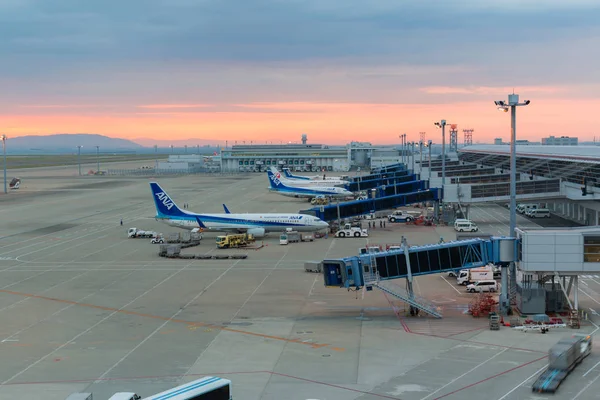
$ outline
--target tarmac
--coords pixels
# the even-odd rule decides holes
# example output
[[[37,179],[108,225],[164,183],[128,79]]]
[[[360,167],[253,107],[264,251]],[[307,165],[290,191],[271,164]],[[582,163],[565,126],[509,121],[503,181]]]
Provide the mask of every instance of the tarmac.
[[[201,246],[184,250],[195,253],[248,253],[245,260],[187,260],[159,258],[158,247],[146,239],[127,239],[126,230],[131,227],[168,233],[176,230],[157,221],[147,178],[78,176],[76,167],[17,171],[23,186],[0,198],[0,399],[33,399],[64,400],[71,392],[92,391],[96,400],[102,400],[119,391],[133,391],[145,397],[209,374],[232,379],[234,399],[339,400],[401,399],[405,400],[466,399],[599,399],[600,387],[600,348],[596,342],[592,354],[577,367],[554,395],[533,395],[530,384],[546,365],[548,348],[573,330],[557,329],[545,334],[516,331],[506,327],[490,332],[486,318],[475,318],[465,313],[472,296],[445,274],[416,277],[415,292],[442,307],[444,319],[408,316],[404,304],[375,289],[365,293],[324,287],[322,275],[304,272],[304,262],[355,255],[366,244],[395,244],[405,235],[411,246],[455,239],[452,228],[390,224],[370,231],[370,238],[326,238],[280,246],[276,234],[259,240],[265,246],[259,249],[217,250],[214,243],[215,232],[205,233]],[[164,177],[156,179],[178,204],[188,203],[190,212],[221,212],[224,202],[232,212],[296,212],[309,206],[306,201],[284,197],[267,191],[267,177],[260,174]],[[600,323],[600,276],[584,276],[579,300],[590,316],[577,333],[596,332]],[[471,207],[472,217],[483,232],[507,234],[508,209],[494,204]],[[519,215],[518,226],[532,226],[536,223]]]

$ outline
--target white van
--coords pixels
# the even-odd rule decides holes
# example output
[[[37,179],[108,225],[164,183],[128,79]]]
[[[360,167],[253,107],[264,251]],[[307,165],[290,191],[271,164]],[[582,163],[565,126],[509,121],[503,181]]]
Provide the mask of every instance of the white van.
[[[526,212],[526,216],[533,218],[549,218],[551,217],[550,210],[542,208],[538,208],[536,209],[531,209]]]
[[[494,280],[481,280],[467,286],[466,291],[471,293],[482,292],[498,292],[498,283]]]
[[[539,204],[527,203],[522,203],[524,204],[519,204],[516,209],[516,211],[522,214],[525,214],[528,210],[535,209],[539,208]]]
[[[472,232],[477,232],[478,228],[476,224],[471,221],[467,220],[457,220],[454,225],[454,227],[455,231],[459,232],[463,232],[467,231]]]

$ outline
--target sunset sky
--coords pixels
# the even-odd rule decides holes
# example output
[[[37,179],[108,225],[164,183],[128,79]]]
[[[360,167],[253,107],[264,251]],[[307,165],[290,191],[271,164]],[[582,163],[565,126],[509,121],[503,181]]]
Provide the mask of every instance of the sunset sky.
[[[420,130],[435,142],[442,137],[432,124],[440,118],[459,125],[457,129],[474,128],[474,141],[489,142],[496,137],[509,138],[510,115],[498,112],[492,101],[505,99],[513,89],[532,104],[518,111],[518,137],[533,140],[550,135],[571,135],[587,141],[600,136],[600,125],[595,119],[600,109],[600,38],[600,1],[514,0],[493,1],[483,0],[412,1],[396,0],[64,0],[2,0],[0,6],[0,131],[10,137],[59,133],[93,133],[136,140],[150,146],[155,140],[200,139],[221,144],[227,141],[298,141],[304,132],[312,143],[345,143],[352,140],[379,143],[398,143],[398,134],[407,133],[409,140],[418,140]]]

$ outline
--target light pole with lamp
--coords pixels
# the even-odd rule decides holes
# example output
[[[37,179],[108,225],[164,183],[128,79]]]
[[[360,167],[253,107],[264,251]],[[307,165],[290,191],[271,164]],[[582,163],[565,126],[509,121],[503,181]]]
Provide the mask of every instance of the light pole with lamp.
[[[519,103],[519,94],[508,94],[508,103],[502,100],[494,102],[498,110],[506,112],[510,109],[511,113],[511,130],[510,153],[510,216],[509,237],[516,237],[516,172],[516,107],[522,106],[526,106],[530,104],[530,100],[526,100],[522,103]],[[502,268],[502,280],[501,278],[502,290],[500,300],[500,306],[502,311],[506,314],[510,307],[509,296],[513,289],[516,289],[516,266],[515,262],[510,262],[510,288],[508,285],[508,280],[506,268]]]
[[[81,160],[80,162],[81,148],[84,146],[79,145],[77,146],[78,150],[78,166],[79,176],[81,176]]]
[[[419,142],[420,161],[419,168],[420,170],[420,175],[422,174],[423,162],[423,146],[424,144],[422,140],[420,141]]]
[[[442,129],[442,190],[444,189],[445,181],[445,131],[446,121],[447,120],[443,119],[439,122],[435,122],[434,125]],[[442,199],[443,201],[443,197],[442,195]]]
[[[431,167],[432,169],[431,160],[431,154],[432,144],[433,144],[431,140],[429,140],[427,145],[428,149],[428,177],[429,183],[431,180]]]
[[[7,136],[3,134],[0,138],[2,141],[3,148],[4,174],[4,193],[7,194],[7,167],[6,148],[6,144]]]
[[[412,148],[411,153],[412,171],[414,175],[415,159],[415,141],[411,142]]]

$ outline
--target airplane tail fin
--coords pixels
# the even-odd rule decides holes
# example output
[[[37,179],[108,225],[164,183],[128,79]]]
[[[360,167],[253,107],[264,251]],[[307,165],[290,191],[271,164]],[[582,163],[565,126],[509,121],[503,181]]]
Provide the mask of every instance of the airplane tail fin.
[[[222,204],[224,209],[224,211],[226,214],[230,214],[230,210],[228,208],[225,204]]]
[[[273,189],[280,189],[285,188],[285,185],[281,182],[279,173],[275,174],[273,173],[272,169],[267,170],[267,172],[269,178],[270,186]]]
[[[288,178],[292,178],[293,176],[290,172],[289,168],[283,168],[283,172],[285,176],[286,177]]]
[[[158,216],[181,216],[186,215],[175,203],[169,196],[160,186],[157,182],[150,182],[150,185],[154,200]]]

